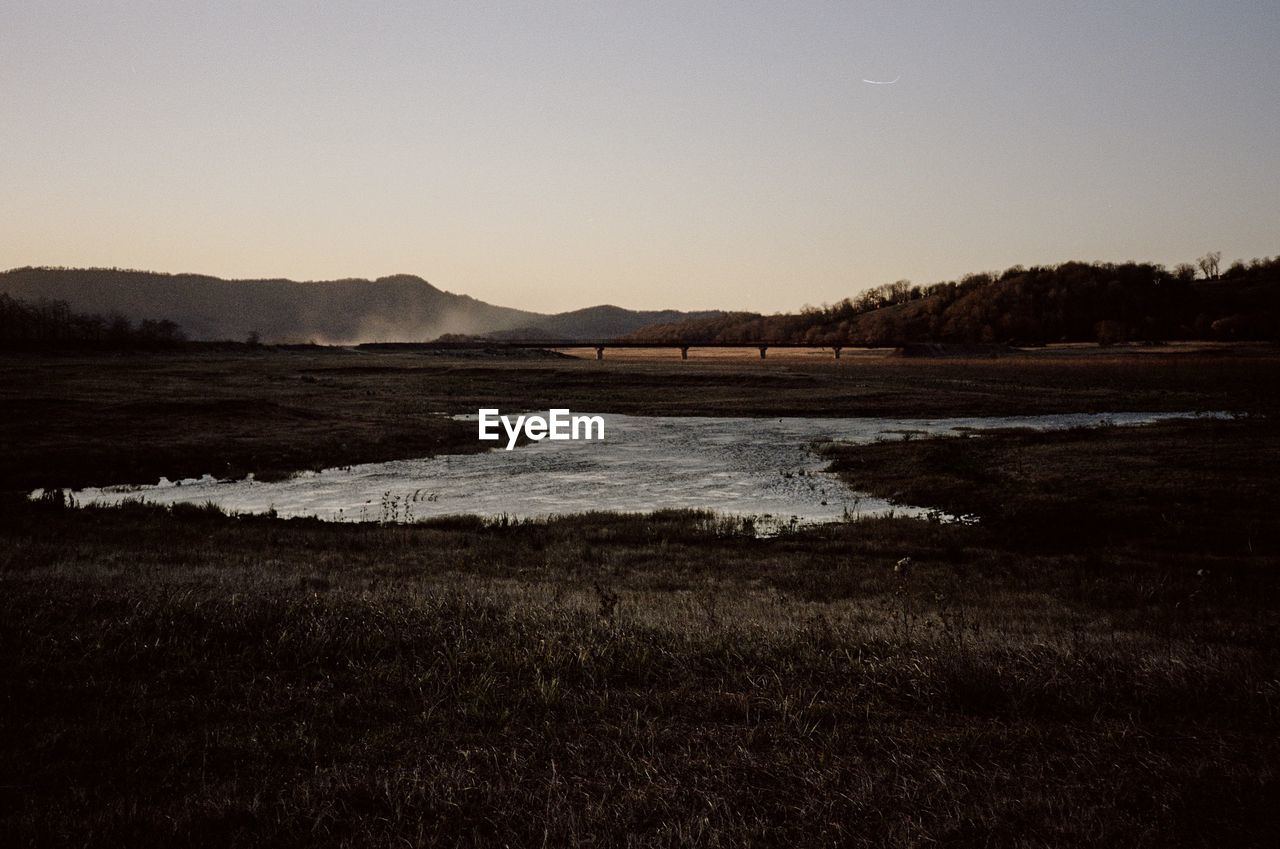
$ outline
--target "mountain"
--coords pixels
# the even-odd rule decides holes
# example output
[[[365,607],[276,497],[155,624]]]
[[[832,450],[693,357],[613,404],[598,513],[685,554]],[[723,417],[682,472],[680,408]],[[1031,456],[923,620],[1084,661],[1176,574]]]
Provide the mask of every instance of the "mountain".
[[[487,334],[495,338],[526,339],[609,339],[631,334],[651,325],[712,318],[724,314],[719,311],[684,312],[673,310],[649,311],[634,311],[611,305],[602,305],[542,317],[526,326]]]
[[[230,280],[195,274],[171,274],[113,269],[22,268],[0,273],[0,291],[20,299],[65,301],[76,312],[122,315],[131,320],[162,318],[177,323],[188,338],[200,340],[244,339],[254,332],[265,342],[306,341],[334,344],[392,341],[427,341],[444,334],[488,335],[498,333],[511,336],[524,332],[546,338],[577,339],[609,338],[630,333],[656,321],[674,321],[709,313],[641,312],[606,306],[550,315],[502,307],[438,289],[421,278],[407,274],[369,280],[357,279],[305,282],[282,279]]]
[[[1224,273],[1197,280],[1190,265],[1170,271],[1156,264],[1067,262],[1057,266],[1013,267],[1001,273],[970,274],[962,279],[921,287],[902,281],[868,290],[857,298],[798,313],[767,316],[753,313],[737,313],[649,326],[629,337],[639,341],[684,342],[797,342],[824,345],[894,346],[920,342],[1040,344],[1063,341],[1110,342],[1185,339],[1234,339],[1275,340],[1280,337],[1280,259],[1276,258],[1233,263]]]

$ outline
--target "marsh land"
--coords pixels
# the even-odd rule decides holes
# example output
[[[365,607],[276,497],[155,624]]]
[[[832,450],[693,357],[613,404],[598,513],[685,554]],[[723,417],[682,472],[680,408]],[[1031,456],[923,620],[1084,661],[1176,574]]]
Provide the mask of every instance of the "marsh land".
[[[0,360],[0,691],[0,829],[14,845],[634,845],[1264,846],[1280,831],[1280,505],[1279,350],[1265,345],[1062,348],[977,358],[774,358],[505,360],[311,349],[214,350],[113,356],[10,354]],[[447,517],[413,524],[343,524],[227,514],[201,505],[69,509],[59,497],[28,501],[31,489],[154,482],[160,477],[285,477],[300,470],[480,450],[473,425],[448,417],[483,407],[580,409],[642,415],[954,417],[1121,411],[1232,411],[1234,419],[828,446],[823,456],[854,490],[981,518],[976,524],[871,517],[760,539],[740,520],[695,511],[578,515],[541,523]]]

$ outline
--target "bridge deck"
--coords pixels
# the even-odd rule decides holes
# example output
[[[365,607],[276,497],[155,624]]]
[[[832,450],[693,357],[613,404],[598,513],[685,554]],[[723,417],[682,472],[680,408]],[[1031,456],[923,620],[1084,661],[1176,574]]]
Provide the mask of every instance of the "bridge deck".
[[[763,341],[741,342],[658,342],[623,340],[505,340],[451,340],[443,341],[362,343],[356,347],[375,349],[454,349],[469,350],[503,348],[532,349],[607,348],[673,349],[690,348],[724,348],[757,349],[762,346],[770,348],[825,349],[840,348],[852,348],[860,346],[808,343]]]
[[[365,343],[356,347],[377,350],[482,350],[505,349],[595,349],[597,359],[603,359],[605,349],[669,349],[681,350],[682,358],[687,359],[689,350],[695,348],[740,349],[758,349],[761,358],[765,358],[768,348],[831,350],[838,359],[843,348],[855,346],[790,342],[656,342],[625,340],[542,339],[538,340],[477,340],[441,340],[426,342]]]

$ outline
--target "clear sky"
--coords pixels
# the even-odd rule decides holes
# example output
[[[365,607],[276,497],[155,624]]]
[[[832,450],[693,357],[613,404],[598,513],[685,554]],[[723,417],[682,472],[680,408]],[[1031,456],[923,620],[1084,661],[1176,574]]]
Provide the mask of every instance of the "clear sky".
[[[1280,253],[1280,2],[1204,2],[629,2],[77,2],[0,0],[0,268],[32,264],[119,266],[243,277],[333,278],[415,273],[441,287],[505,305],[548,311],[609,302],[631,307],[795,309],[904,277],[923,283],[984,269],[1074,259],[1184,261],[1217,249],[1228,259]]]

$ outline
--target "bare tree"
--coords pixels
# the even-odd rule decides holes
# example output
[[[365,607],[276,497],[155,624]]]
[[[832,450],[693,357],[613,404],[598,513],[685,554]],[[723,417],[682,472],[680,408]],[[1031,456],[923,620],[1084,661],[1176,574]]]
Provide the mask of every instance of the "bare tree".
[[[1221,257],[1221,251],[1211,251],[1200,257],[1197,261],[1198,266],[1204,274],[1205,278],[1209,280],[1218,280]]]

